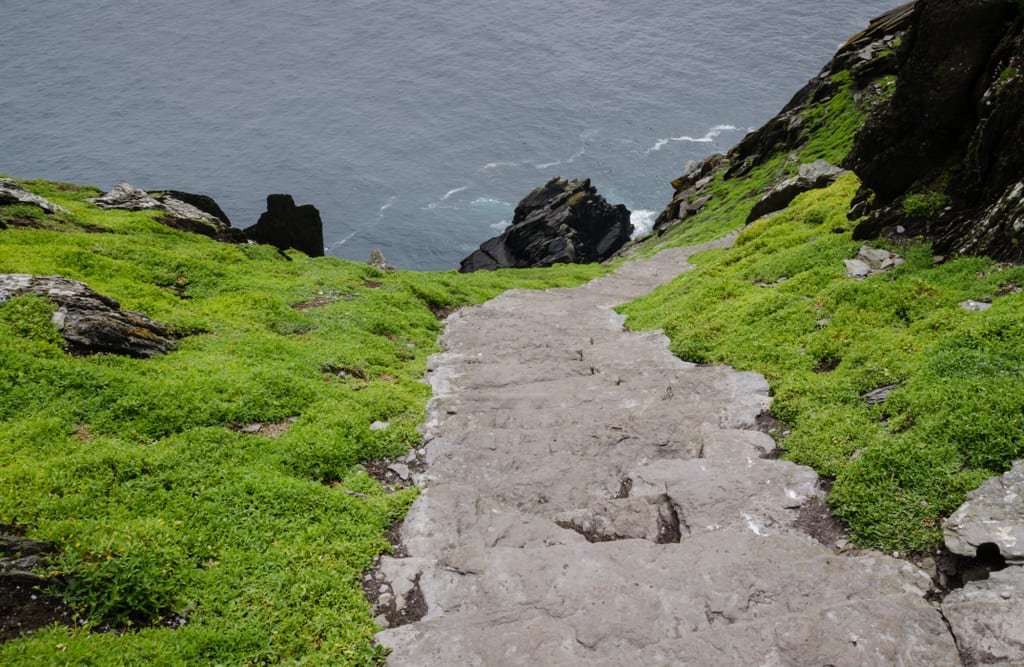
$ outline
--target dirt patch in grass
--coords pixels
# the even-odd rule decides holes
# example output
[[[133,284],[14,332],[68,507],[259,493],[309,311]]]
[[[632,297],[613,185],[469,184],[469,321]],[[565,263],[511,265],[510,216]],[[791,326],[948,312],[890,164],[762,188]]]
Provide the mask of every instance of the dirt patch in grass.
[[[831,513],[827,501],[827,495],[832,485],[830,481],[822,479],[821,484],[821,494],[807,504],[800,508],[795,526],[799,530],[809,535],[827,547],[834,549],[845,550],[847,546],[847,533],[845,527]]]
[[[74,625],[73,613],[70,607],[59,598],[39,590],[37,586],[23,582],[19,583],[16,577],[0,576],[0,642],[32,635],[38,630],[54,623],[70,627]]]

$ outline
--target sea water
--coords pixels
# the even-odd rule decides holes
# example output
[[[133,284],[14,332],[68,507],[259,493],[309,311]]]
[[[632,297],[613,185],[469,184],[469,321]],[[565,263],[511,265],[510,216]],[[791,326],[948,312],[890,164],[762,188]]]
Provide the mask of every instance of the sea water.
[[[378,247],[392,264],[406,269],[451,269],[478,245],[507,227],[518,199],[553,177],[588,178],[609,201],[627,205],[638,228],[648,227],[672,194],[669,184],[689,160],[726,150],[778,111],[846,39],[894,4],[891,0],[612,1],[608,0],[433,0],[429,2],[382,0],[164,0],[4,0],[0,31],[0,115],[4,122],[0,173],[94,184],[104,190],[122,180],[147,189],[177,189],[213,195],[238,228],[255,223],[269,193],[286,193],[321,210],[327,254],[363,262]]]

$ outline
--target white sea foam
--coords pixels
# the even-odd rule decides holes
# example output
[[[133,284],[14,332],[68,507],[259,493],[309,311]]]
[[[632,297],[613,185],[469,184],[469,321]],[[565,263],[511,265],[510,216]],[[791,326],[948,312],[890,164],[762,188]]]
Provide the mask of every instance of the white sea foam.
[[[342,246],[355,236],[359,230],[351,232],[341,240],[334,242],[327,248],[325,248],[325,251],[328,251],[334,248]]]
[[[651,234],[657,215],[657,211],[640,209],[631,212],[630,220],[634,228],[631,239],[641,239]]]
[[[547,163],[535,164],[534,167],[539,170],[547,169],[548,168],[557,166],[562,164],[562,160],[558,160],[553,162]]]
[[[480,197],[469,203],[474,206],[498,205],[505,206],[510,206],[507,202],[494,198]]]
[[[379,208],[379,212],[383,213],[383,212],[387,210],[393,206],[396,200],[396,196],[391,196],[384,205]]]
[[[481,171],[487,171],[499,168],[506,167],[514,167],[519,165],[520,163],[508,161],[500,161],[496,162],[492,162],[485,165],[481,168]]]
[[[659,151],[666,145],[671,142],[710,143],[714,142],[723,132],[741,130],[737,127],[732,125],[716,125],[708,130],[703,136],[695,137],[687,135],[658,139],[654,145],[646,151],[646,154]]]
[[[508,226],[510,221],[506,220],[502,220],[498,222],[490,225],[490,228],[494,229],[498,231],[504,231]]]
[[[433,210],[441,206],[455,195],[469,189],[469,184],[448,190],[440,199],[427,205],[426,209]]]
[[[468,185],[455,188],[450,190],[444,194],[440,201],[446,201],[454,195],[464,191],[470,187]]]

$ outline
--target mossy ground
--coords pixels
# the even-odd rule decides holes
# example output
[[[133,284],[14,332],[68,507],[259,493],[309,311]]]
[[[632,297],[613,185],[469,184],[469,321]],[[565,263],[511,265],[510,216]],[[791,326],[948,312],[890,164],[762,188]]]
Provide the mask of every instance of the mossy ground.
[[[694,257],[700,268],[624,308],[629,328],[664,328],[677,355],[701,363],[723,363],[765,374],[773,389],[773,415],[791,424],[792,434],[783,442],[787,457],[835,480],[829,499],[833,513],[847,525],[856,544],[890,551],[919,552],[941,544],[941,523],[983,479],[1002,472],[1024,454],[1024,295],[1015,293],[1024,282],[1024,268],[1000,265],[986,259],[964,257],[936,265],[928,244],[919,238],[894,249],[908,260],[892,272],[860,281],[847,278],[842,260],[855,257],[861,244],[852,240],[846,213],[860,182],[850,174],[829,188],[800,195],[785,212],[746,226],[731,249]],[[742,179],[725,180],[719,174],[706,209],[656,241],[661,246],[688,243],[742,228],[750,209],[768,185],[794,173],[799,164],[823,158],[837,165],[846,155],[870,105],[892,88],[892,76],[878,80],[871,94],[853,95],[848,72],[835,73],[838,93],[803,110],[805,140],[797,151],[777,153]],[[862,395],[889,384],[898,386],[882,405],[869,405]],[[967,311],[958,305],[968,299],[993,301],[987,312]]]
[[[793,432],[783,443],[788,459],[811,466],[836,481],[829,499],[834,514],[846,524],[857,544],[895,552],[922,551],[941,543],[940,520],[961,505],[967,492],[988,477],[1005,471],[1024,451],[1024,294],[1012,293],[1015,286],[1024,285],[1024,267],[1003,266],[983,258],[960,258],[936,265],[926,242],[898,248],[907,261],[891,272],[860,281],[847,278],[842,260],[855,257],[861,244],[850,239],[845,212],[860,183],[850,174],[828,189],[803,194],[783,213],[751,224],[740,235],[732,249],[697,256],[698,269],[622,308],[632,329],[664,328],[676,355],[700,363],[724,363],[765,374],[773,389],[773,415],[790,424]],[[861,395],[886,385],[898,385],[884,404],[872,406]],[[968,299],[993,301],[987,312],[967,311],[958,305]]]
[[[90,188],[36,181],[24,185],[72,211],[70,215],[48,216],[31,206],[0,207],[0,220],[13,223],[0,232],[0,272],[60,275],[81,281],[164,324],[179,337],[177,352],[147,360],[105,355],[68,357],[50,318],[54,306],[40,297],[18,297],[0,305],[0,521],[30,526],[29,537],[55,542],[62,551],[47,567],[70,582],[64,593],[85,625],[77,628],[53,627],[0,645],[1,664],[372,664],[383,656],[371,643],[376,630],[360,588],[362,573],[388,546],[382,535],[415,499],[412,489],[392,493],[365,473],[359,462],[399,455],[418,443],[429,387],[419,382],[441,326],[434,313],[485,300],[509,288],[579,284],[603,271],[593,266],[473,274],[381,272],[366,265],[291,253],[289,262],[270,247],[226,245],[157,224],[152,213],[104,212],[81,200],[99,193]],[[237,430],[252,422],[279,423],[288,428],[274,438]],[[387,430],[371,430],[374,421],[388,422]]]

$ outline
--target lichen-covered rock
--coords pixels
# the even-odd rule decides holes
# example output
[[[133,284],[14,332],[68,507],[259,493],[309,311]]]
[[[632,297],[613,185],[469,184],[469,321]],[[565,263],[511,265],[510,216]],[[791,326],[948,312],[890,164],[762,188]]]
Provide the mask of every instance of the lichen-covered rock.
[[[121,183],[99,197],[86,200],[106,210],[116,209],[133,211],[148,210],[161,211],[168,214],[159,221],[178,230],[205,235],[220,241],[238,243],[247,241],[244,235],[240,230],[231,227],[226,215],[213,199],[207,196],[173,190],[148,192],[126,183]]]
[[[950,551],[963,556],[974,557],[980,545],[990,543],[998,547],[1000,554],[1009,562],[1024,566],[1024,461],[1018,461],[1006,474],[988,479],[977,489],[968,494],[966,502],[947,519],[944,525],[945,544]]]
[[[257,223],[244,230],[246,236],[257,242],[272,245],[283,251],[292,248],[300,251],[312,257],[324,256],[323,224],[318,209],[310,204],[296,206],[293,197],[287,194],[272,194],[267,196],[267,211],[261,215]]]
[[[544,267],[559,263],[584,263],[599,262],[609,258],[629,240],[633,230],[629,212],[624,205],[611,206],[591,185],[589,179],[573,180],[555,178],[527,195],[517,206],[512,223],[502,234],[487,241],[461,262],[460,271],[464,273],[502,268]]]
[[[26,274],[0,274],[0,304],[21,294],[35,294],[51,300],[58,308],[52,320],[64,337],[67,351],[80,354],[109,353],[145,358],[175,350],[175,345],[163,326],[140,313],[121,310],[117,301],[92,290],[84,283],[57,276],[34,276]]]
[[[0,205],[6,204],[23,203],[34,205],[38,207],[47,213],[68,213],[67,209],[51,202],[44,198],[34,194],[25,189],[11,179],[0,178]]]

